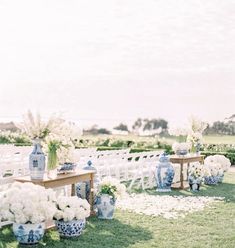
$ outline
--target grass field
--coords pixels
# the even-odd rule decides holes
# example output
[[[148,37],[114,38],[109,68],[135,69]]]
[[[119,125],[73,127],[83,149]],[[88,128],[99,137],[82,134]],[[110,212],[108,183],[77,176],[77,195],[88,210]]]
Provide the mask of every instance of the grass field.
[[[152,217],[131,213],[124,211],[116,211],[114,219],[110,221],[99,220],[95,217],[88,219],[85,232],[80,238],[71,240],[59,238],[58,233],[54,230],[47,232],[42,243],[37,247],[44,247],[73,248],[77,247],[98,248],[152,248],[156,247],[167,248],[231,248],[235,248],[235,172],[225,175],[225,182],[217,186],[203,186],[199,193],[192,193],[186,190],[178,191],[174,191],[169,194],[174,195],[192,195],[215,196],[225,197],[224,202],[216,203],[211,207],[199,212],[187,215],[185,218],[180,218],[176,220],[170,220],[159,217]],[[14,248],[18,247],[17,243],[14,238],[10,227],[6,227],[0,230],[0,248]],[[148,194],[157,194],[155,190],[148,190]]]
[[[235,144],[235,136],[231,136],[225,135],[227,136],[204,136],[204,143],[211,144]]]

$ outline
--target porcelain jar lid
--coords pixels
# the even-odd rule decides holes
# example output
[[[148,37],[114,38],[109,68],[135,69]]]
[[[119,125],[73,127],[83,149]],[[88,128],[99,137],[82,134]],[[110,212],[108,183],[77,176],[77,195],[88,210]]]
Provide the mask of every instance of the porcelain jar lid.
[[[170,161],[170,159],[167,153],[166,154],[165,152],[161,154],[159,158],[159,162],[162,163],[169,163]]]

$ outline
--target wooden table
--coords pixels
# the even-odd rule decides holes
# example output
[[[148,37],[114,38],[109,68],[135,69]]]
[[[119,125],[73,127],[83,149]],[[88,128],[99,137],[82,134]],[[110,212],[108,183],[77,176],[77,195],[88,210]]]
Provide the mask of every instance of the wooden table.
[[[57,177],[53,179],[49,178],[45,173],[43,180],[31,180],[30,176],[26,176],[15,178],[15,181],[24,183],[26,182],[30,182],[35,184],[40,185],[46,188],[53,188],[60,187],[68,185],[71,185],[71,194],[73,197],[76,193],[76,191],[75,184],[82,181],[90,181],[90,192],[89,201],[91,208],[91,215],[95,214],[94,213],[94,204],[93,206],[94,200],[94,195],[93,191],[94,183],[94,174],[97,172],[93,170],[87,170],[77,169],[75,172],[66,174],[57,175]]]
[[[204,161],[204,155],[196,155],[188,154],[190,155],[180,156],[174,155],[170,157],[170,162],[173,163],[180,164],[180,182],[178,185],[177,183],[171,187],[176,188],[178,188],[183,189],[188,187],[188,184],[186,187],[184,183],[187,182],[184,179],[184,175],[183,170],[185,165],[187,166],[187,170],[188,170],[189,164],[192,162],[200,162],[202,164]]]

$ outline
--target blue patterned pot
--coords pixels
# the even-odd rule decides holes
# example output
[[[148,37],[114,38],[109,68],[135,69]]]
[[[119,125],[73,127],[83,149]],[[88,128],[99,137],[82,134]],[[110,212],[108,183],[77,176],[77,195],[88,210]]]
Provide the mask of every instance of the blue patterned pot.
[[[189,150],[184,149],[186,150],[178,150],[176,151],[176,155],[182,156],[187,155],[188,151]]]
[[[208,176],[204,177],[204,183],[207,185],[217,185],[218,184],[219,178],[216,176]]]
[[[79,198],[85,199],[89,202],[91,186],[90,185],[90,181],[82,181],[84,182],[77,183],[76,186],[76,193]],[[95,170],[93,171],[97,172],[97,170],[93,165],[91,161],[90,160],[86,163],[88,164],[84,167],[82,168],[85,170]],[[96,188],[99,183],[99,181],[95,172],[94,181],[94,188]]]
[[[218,183],[222,183],[223,182],[224,174],[222,175],[217,176],[218,182]]]
[[[188,178],[190,189],[191,191],[196,192],[200,191],[201,181],[201,180],[197,178],[198,179],[196,179],[191,176],[188,177]]]
[[[98,212],[97,211],[98,218],[103,219],[112,219],[115,207],[115,199],[111,196],[107,194],[101,194],[101,195],[96,197],[96,205]]]
[[[156,167],[156,177],[157,191],[160,192],[167,192],[171,191],[171,187],[173,180],[175,172],[173,167],[171,163],[170,162],[169,156],[168,156],[164,153],[160,156],[159,161],[159,162]]]
[[[44,175],[45,169],[45,156],[43,152],[42,151],[40,141],[41,140],[37,139],[34,142],[34,148],[32,152],[29,157],[29,165],[30,175],[32,180],[42,180]]]
[[[83,220],[74,220],[66,222],[61,220],[58,221],[57,219],[55,222],[55,224],[59,233],[61,237],[69,238],[70,237],[79,237],[82,233],[82,232],[85,227],[85,219]]]
[[[34,245],[36,244],[43,238],[45,229],[45,225],[44,223],[32,224],[23,224],[13,223],[13,232],[18,242],[22,245]]]

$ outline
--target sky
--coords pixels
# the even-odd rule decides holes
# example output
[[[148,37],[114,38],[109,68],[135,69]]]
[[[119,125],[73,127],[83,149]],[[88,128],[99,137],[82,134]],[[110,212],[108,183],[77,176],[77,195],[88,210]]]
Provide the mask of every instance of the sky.
[[[166,118],[170,124],[179,126],[186,122],[189,116],[195,115],[208,122],[225,119],[235,113],[235,1],[231,0],[102,0],[69,0],[40,0],[0,0],[0,120],[20,120],[22,115],[29,109],[40,112],[42,116],[48,117],[51,113],[60,112],[68,119],[86,126],[96,123],[101,126],[110,127],[122,121],[131,125],[137,117],[150,118]]]

